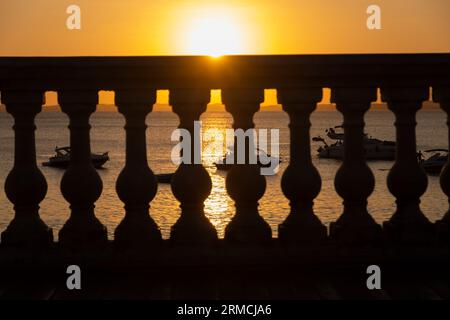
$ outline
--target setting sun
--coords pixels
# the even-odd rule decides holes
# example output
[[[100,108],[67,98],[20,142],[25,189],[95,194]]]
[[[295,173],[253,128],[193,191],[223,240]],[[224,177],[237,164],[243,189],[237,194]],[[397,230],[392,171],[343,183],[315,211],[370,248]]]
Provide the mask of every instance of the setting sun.
[[[218,57],[222,55],[239,53],[243,51],[242,29],[232,16],[227,15],[222,12],[212,12],[207,16],[193,19],[187,31],[187,49],[189,53],[199,55],[209,55],[213,57]]]

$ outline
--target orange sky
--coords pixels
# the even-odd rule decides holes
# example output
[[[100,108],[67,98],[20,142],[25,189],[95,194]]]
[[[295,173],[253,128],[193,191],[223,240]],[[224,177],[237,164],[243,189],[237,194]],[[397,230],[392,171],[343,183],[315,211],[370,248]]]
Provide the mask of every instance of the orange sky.
[[[91,55],[179,55],[220,53],[231,54],[291,54],[314,53],[382,53],[415,52],[450,52],[450,0],[247,0],[48,0],[15,0],[11,1],[0,1],[0,56],[68,56]],[[382,11],[382,30],[368,30],[366,26],[367,7],[372,4],[378,4]],[[67,15],[66,10],[71,3],[81,7],[81,30],[68,30],[66,26]],[[101,94],[105,103],[111,103],[111,96]],[[274,100],[274,94],[268,94],[268,103]],[[49,104],[54,103],[54,96],[49,95]]]
[[[236,54],[288,54],[315,53],[450,52],[450,1],[443,0],[257,0],[100,0],[15,0],[11,1],[0,1],[0,55],[175,55],[200,53],[198,48],[192,48],[192,36],[199,23],[212,20],[223,20],[234,25],[234,40],[238,43],[231,47]],[[382,30],[371,31],[366,28],[367,7],[372,4],[380,5],[382,12]],[[81,9],[82,30],[68,30],[65,23],[68,16],[65,9],[71,4],[77,4]]]

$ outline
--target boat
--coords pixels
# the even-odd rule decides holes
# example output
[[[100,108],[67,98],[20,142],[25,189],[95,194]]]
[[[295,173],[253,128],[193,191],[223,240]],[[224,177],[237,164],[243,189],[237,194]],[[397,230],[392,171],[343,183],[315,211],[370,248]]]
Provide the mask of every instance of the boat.
[[[343,129],[343,128],[342,124],[341,126],[336,126],[333,128],[329,128],[325,130],[325,132],[330,139],[335,140],[343,140],[344,138],[344,133],[342,132],[336,132],[335,128],[336,129]]]
[[[157,174],[155,175],[158,183],[166,184],[170,184],[174,173],[164,173],[162,174]]]
[[[380,140],[372,137],[365,133],[363,138],[365,158],[367,160],[395,160],[396,142],[390,141]],[[338,126],[334,128],[330,128],[326,130],[327,138],[337,141],[329,145],[326,140],[319,136],[313,138],[312,140],[316,142],[321,142],[324,144],[317,149],[319,158],[336,159],[343,159],[344,151],[344,134],[342,133],[336,132],[335,128],[342,128],[342,126]]]
[[[60,148],[56,147],[55,150],[56,155],[49,158],[49,161],[41,163],[44,166],[62,168],[67,168],[70,162],[71,148],[69,147],[62,147]],[[97,154],[91,153],[91,161],[95,168],[101,168],[109,159],[108,151],[102,154]]]
[[[430,174],[440,174],[443,168],[447,162],[448,160],[448,152],[450,152],[446,149],[430,149],[432,150],[427,150],[424,152],[429,153],[435,153],[426,159],[424,159],[423,154],[419,151],[418,156],[419,162],[425,171],[426,172]]]
[[[278,164],[281,163],[281,159],[277,157],[274,157],[269,154],[265,153],[263,150],[257,149],[257,164],[262,168],[270,168],[274,162]],[[216,166],[217,170],[221,170],[226,171],[230,170],[234,164],[234,154],[232,153],[228,153],[228,154],[224,156],[222,160],[218,162],[215,162],[214,165]],[[263,156],[265,161],[260,161]]]

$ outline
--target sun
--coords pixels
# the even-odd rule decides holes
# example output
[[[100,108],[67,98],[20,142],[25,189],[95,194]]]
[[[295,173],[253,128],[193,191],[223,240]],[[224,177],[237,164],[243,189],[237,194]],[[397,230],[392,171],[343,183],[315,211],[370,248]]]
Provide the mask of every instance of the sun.
[[[199,55],[208,55],[214,57],[218,57],[229,54],[237,54],[243,51],[242,37],[243,31],[233,17],[220,12],[218,13],[212,12],[206,16],[193,19],[190,26],[187,31],[187,49],[190,54]]]

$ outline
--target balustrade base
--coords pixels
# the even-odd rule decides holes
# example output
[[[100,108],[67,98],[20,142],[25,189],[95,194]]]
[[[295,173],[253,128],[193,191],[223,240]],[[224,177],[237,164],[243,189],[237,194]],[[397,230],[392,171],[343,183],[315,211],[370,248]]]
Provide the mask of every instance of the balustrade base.
[[[20,218],[15,217],[8,226],[6,230],[1,233],[1,240],[0,244],[3,246],[26,247],[49,247],[53,242],[53,230],[46,225],[39,217],[35,218],[26,217]]]
[[[264,299],[374,299],[381,296],[388,299],[398,299],[412,297],[431,298],[430,288],[442,288],[450,285],[448,281],[448,270],[450,266],[450,252],[448,248],[430,247],[385,248],[380,247],[344,248],[334,245],[325,245],[313,248],[303,247],[287,247],[280,245],[278,239],[272,239],[264,246],[247,246],[233,245],[221,239],[212,247],[175,246],[168,240],[163,240],[161,249],[133,256],[115,251],[112,241],[102,250],[94,253],[86,252],[73,253],[56,244],[50,249],[40,253],[10,249],[6,247],[0,248],[0,299],[10,297],[40,299],[112,299],[116,298],[141,299]],[[66,290],[67,265],[78,264],[82,271],[83,290]],[[366,290],[367,267],[374,264],[379,265],[382,271],[382,290]],[[448,298],[449,291],[432,291],[442,298]]]
[[[182,215],[179,219],[171,228],[171,237],[170,235],[171,242],[179,244],[195,244],[199,245],[204,244],[209,244],[214,242],[218,240],[218,236],[216,231],[209,219],[205,217],[203,213],[199,214],[196,214],[189,217]]]
[[[340,224],[336,222],[332,222],[330,225],[330,241],[337,244],[355,246],[376,245],[380,245],[382,240],[382,230],[381,226],[375,223],[371,224],[362,225],[354,224]]]
[[[391,221],[387,221],[383,223],[383,236],[386,242],[388,243],[406,245],[428,245],[433,244],[436,240],[436,228],[431,222],[418,224],[413,222],[407,223],[409,222],[398,223]]]
[[[161,245],[162,237],[159,228],[152,218],[148,214],[144,217],[125,217],[123,221],[117,227],[114,234],[114,244],[118,249],[140,251]]]
[[[240,213],[235,215],[225,229],[225,240],[227,241],[246,244],[265,243],[272,239],[272,232],[269,224],[258,214],[250,214]]]
[[[450,245],[450,223],[449,219],[442,219],[444,220],[437,221],[435,225],[437,236],[437,242],[439,245],[448,246]]]
[[[300,221],[291,222],[291,220],[287,220],[287,221],[279,225],[278,230],[278,236],[281,242],[288,244],[290,243],[298,245],[317,245],[323,243],[327,240],[327,228],[319,222],[315,224],[305,224],[300,218]]]
[[[77,250],[88,250],[105,246],[108,241],[107,231],[106,227],[102,225],[98,219],[94,217],[87,221],[78,217],[70,217],[59,233],[59,242],[61,246]]]

